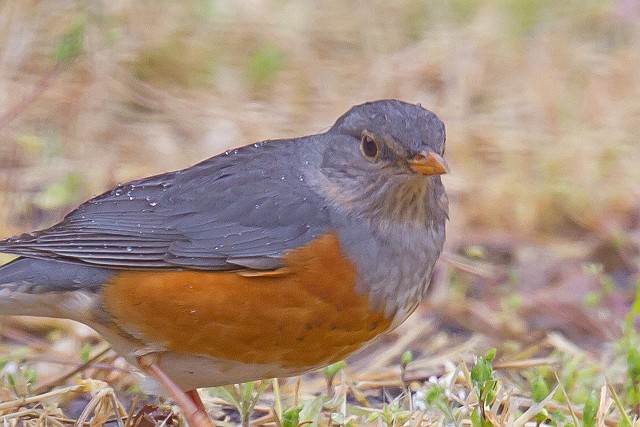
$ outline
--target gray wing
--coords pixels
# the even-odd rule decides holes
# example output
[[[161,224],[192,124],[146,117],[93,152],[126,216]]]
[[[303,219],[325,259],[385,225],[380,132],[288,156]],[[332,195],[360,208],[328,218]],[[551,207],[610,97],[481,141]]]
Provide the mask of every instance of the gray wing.
[[[0,251],[28,257],[46,259],[54,258],[112,268],[155,269],[184,267],[207,270],[225,270],[242,268],[271,269],[280,267],[283,254],[308,242],[329,229],[329,214],[321,198],[309,189],[297,168],[302,167],[295,158],[293,141],[273,141],[252,145],[217,156],[184,170],[155,176],[122,185],[83,204],[64,218],[62,222],[48,229],[0,241]]]

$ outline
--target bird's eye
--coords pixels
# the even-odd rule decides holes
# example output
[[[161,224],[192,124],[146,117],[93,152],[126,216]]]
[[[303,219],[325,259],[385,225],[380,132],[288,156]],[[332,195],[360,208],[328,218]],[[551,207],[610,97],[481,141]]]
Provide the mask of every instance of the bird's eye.
[[[360,149],[364,156],[373,161],[377,161],[379,156],[379,148],[377,143],[373,136],[368,132],[364,131],[361,138],[361,142]]]

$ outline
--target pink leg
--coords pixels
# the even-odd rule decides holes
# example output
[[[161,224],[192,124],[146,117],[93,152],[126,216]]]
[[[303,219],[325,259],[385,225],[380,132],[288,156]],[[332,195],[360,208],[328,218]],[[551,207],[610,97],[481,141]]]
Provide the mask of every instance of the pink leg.
[[[193,389],[186,392],[186,394],[192,401],[198,409],[204,411],[206,414],[206,409],[201,399],[197,390]]]
[[[158,359],[157,355],[151,354],[138,357],[138,362],[142,370],[160,383],[168,394],[181,409],[190,427],[214,427],[214,426],[207,414],[201,401],[195,390],[185,393],[164,372],[158,365]],[[197,396],[197,402],[194,398],[192,392]]]

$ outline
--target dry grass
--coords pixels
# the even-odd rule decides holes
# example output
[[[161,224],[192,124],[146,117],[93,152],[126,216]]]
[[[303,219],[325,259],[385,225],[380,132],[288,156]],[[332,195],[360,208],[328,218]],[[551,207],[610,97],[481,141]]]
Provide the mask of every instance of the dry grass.
[[[447,155],[454,172],[445,181],[453,202],[448,247],[425,312],[384,342],[393,349],[377,348],[351,362],[349,374],[350,400],[364,393],[351,375],[364,371],[368,377],[383,375],[382,384],[398,388],[397,358],[406,348],[419,349],[413,366],[423,364],[410,387],[428,392],[427,377],[446,378],[444,402],[464,422],[476,403],[464,362],[495,344],[500,363],[543,357],[562,362],[542,370],[520,367],[500,371],[500,399],[489,408],[496,417],[510,417],[514,425],[532,404],[530,379],[539,374],[550,384],[574,385],[563,398],[559,388],[545,410],[578,417],[591,389],[598,392],[599,423],[619,420],[612,390],[623,391],[627,365],[621,354],[622,318],[629,308],[639,268],[640,93],[640,3],[636,0],[545,1],[539,0],[429,0],[328,2],[197,0],[179,2],[34,0],[0,1],[0,236],[52,224],[77,203],[124,180],[186,166],[228,148],[264,139],[320,132],[351,105],[388,96],[421,103],[439,114],[448,127]],[[5,373],[34,368],[40,385],[64,376],[72,367],[53,362],[78,360],[85,344],[99,345],[99,338],[78,326],[22,321],[13,328],[3,325]],[[78,400],[69,390],[27,406],[3,407],[3,420],[12,424],[24,410],[33,423],[66,423],[57,411]],[[83,375],[104,380],[120,393],[134,382],[121,360],[112,355]],[[444,425],[449,415],[438,405],[412,411],[407,425]],[[123,421],[131,403],[121,404],[100,386],[87,394],[106,399],[99,414],[119,406]],[[7,403],[28,392],[13,385],[0,398]],[[302,382],[307,397],[323,388],[312,378]],[[476,332],[481,338],[451,354],[446,349],[461,343]],[[381,386],[374,381],[372,407],[382,408]],[[34,361],[50,351],[52,345],[65,347],[46,362]],[[283,384],[283,397],[296,394]],[[555,381],[553,372],[570,377]],[[337,413],[345,406],[334,398]],[[436,333],[445,328],[454,338]]]
[[[227,148],[259,140],[321,131],[351,105],[376,98],[391,97],[420,102],[440,114],[448,126],[448,155],[455,169],[447,184],[455,197],[454,229],[494,225],[529,234],[537,231],[556,232],[569,225],[592,228],[611,213],[621,220],[637,206],[639,173],[640,95],[640,30],[637,23],[633,0],[550,3],[528,0],[521,4],[500,0],[481,2],[331,2],[319,7],[302,2],[210,2],[202,0],[163,4],[140,2],[97,2],[90,6],[69,1],[45,2],[8,0],[1,4],[0,70],[0,105],[5,113],[35,89],[41,78],[55,66],[53,54],[63,35],[80,23],[84,26],[84,51],[40,92],[34,102],[3,128],[1,194],[32,192],[75,171],[83,182],[74,202],[99,192],[116,182],[154,172],[185,166]],[[25,225],[12,219],[3,202],[1,222],[22,229]],[[10,178],[20,171],[20,180]]]

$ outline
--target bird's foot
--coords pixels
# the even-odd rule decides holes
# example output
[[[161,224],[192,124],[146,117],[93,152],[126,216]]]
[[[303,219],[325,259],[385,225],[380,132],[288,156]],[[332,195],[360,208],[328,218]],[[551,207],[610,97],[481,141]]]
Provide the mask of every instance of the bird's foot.
[[[189,426],[192,427],[214,427],[214,425],[209,417],[199,396],[195,389],[186,393],[172,380],[166,374],[160,367],[158,363],[158,355],[151,353],[136,358],[141,369],[160,383],[168,394],[180,408],[184,415]]]

